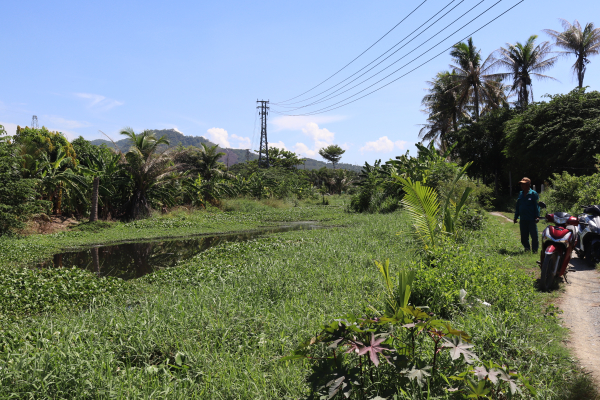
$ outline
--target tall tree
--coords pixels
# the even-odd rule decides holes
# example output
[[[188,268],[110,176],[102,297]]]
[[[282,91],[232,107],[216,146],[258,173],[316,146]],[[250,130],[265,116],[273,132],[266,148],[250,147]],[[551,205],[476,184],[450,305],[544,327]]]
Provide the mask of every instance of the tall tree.
[[[130,128],[125,128],[120,133],[128,137],[131,141],[132,145],[130,149],[125,155],[126,162],[123,166],[131,184],[133,192],[128,202],[128,217],[135,219],[147,215],[150,211],[152,199],[160,199],[168,202],[171,196],[169,192],[169,184],[179,177],[175,174],[179,166],[165,153],[157,153],[158,147],[163,144],[168,145],[168,140],[163,136],[157,139],[153,131],[146,130],[137,134]]]
[[[419,132],[419,137],[428,141],[439,141],[442,148],[445,148],[447,134],[451,130],[457,131],[458,127],[458,119],[462,112],[460,108],[456,97],[456,93],[453,89],[455,85],[454,78],[454,73],[445,71],[437,74],[433,80],[427,82],[429,86],[428,92],[423,98],[421,104],[426,108],[422,111],[428,113],[427,123],[423,125]]]
[[[337,164],[345,152],[340,146],[333,144],[319,150],[319,154],[325,159],[333,163],[333,169],[335,169],[336,162]]]
[[[454,64],[450,65],[454,72],[453,77],[455,84],[454,90],[456,91],[458,103],[461,107],[465,107],[471,103],[474,108],[475,120],[478,120],[480,115],[480,104],[487,104],[490,108],[494,109],[498,107],[498,76],[492,73],[497,66],[496,61],[492,55],[488,56],[482,63],[481,52],[473,44],[472,37],[466,43],[462,42],[454,45],[450,53],[453,58]]]
[[[217,145],[213,146],[209,146],[204,143],[203,142],[199,148],[191,146],[186,149],[175,156],[176,161],[184,165],[186,170],[195,173],[199,173],[203,180],[210,180],[214,178],[227,177],[231,176],[224,171],[224,164],[218,160],[227,153],[220,152]]]
[[[517,94],[519,106],[526,107],[530,98],[533,103],[532,77],[544,80],[546,79],[555,80],[557,79],[541,73],[549,69],[556,63],[558,56],[548,57],[552,50],[549,42],[543,42],[537,45],[535,43],[538,35],[531,35],[524,44],[519,42],[512,44],[508,43],[506,48],[502,47],[496,51],[498,52],[498,64],[505,67],[510,71],[499,75],[504,79],[511,80],[512,84],[511,90]]]
[[[560,19],[564,28],[563,32],[547,29],[543,31],[551,36],[555,41],[556,46],[566,50],[560,53],[564,55],[575,55],[576,60],[572,68],[574,73],[578,77],[579,88],[583,88],[583,81],[586,70],[586,66],[590,63],[589,56],[596,55],[600,52],[600,28],[594,28],[594,23],[587,23],[583,29],[576,19],[572,25],[564,19]]]

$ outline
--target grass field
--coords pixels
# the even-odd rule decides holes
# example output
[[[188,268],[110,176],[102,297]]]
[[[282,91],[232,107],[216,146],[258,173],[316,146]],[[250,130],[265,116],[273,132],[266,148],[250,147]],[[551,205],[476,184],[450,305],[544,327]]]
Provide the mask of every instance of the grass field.
[[[587,380],[579,373],[562,344],[564,334],[551,303],[553,297],[535,290],[535,255],[522,253],[513,225],[490,219],[484,231],[472,233],[457,249],[439,249],[434,269],[421,261],[410,238],[396,234],[410,228],[402,212],[384,215],[346,214],[341,206],[263,210],[260,214],[232,213],[185,213],[110,227],[96,232],[72,232],[51,236],[0,241],[1,271],[21,270],[16,266],[66,247],[162,236],[243,230],[278,221],[318,220],[330,229],[290,232],[242,243],[231,243],[216,247],[176,267],[127,282],[103,281],[86,296],[84,285],[78,302],[77,290],[41,298],[42,302],[55,302],[49,313],[24,317],[30,310],[3,321],[0,336],[0,398],[102,399],[107,398],[294,399],[309,395],[305,379],[310,369],[306,364],[279,361],[301,341],[318,332],[322,324],[350,312],[360,313],[368,307],[382,308],[382,283],[372,260],[390,259],[393,271],[401,267],[418,269],[413,299],[449,319],[473,336],[479,358],[509,364],[531,378],[539,398],[595,398]],[[466,306],[459,304],[458,290],[464,287],[472,298],[490,302],[491,306]],[[426,389],[409,393],[409,398],[454,398],[450,392],[435,391],[435,396]],[[32,278],[18,281],[22,292],[27,291]],[[97,278],[77,275],[68,279],[86,281]]]

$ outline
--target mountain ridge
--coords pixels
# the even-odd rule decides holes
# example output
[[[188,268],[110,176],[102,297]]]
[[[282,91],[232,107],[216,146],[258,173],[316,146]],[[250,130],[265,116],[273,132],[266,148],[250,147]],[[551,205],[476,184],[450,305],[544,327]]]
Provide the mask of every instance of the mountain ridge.
[[[203,136],[188,136],[177,130],[172,128],[159,130],[151,129],[155,133],[157,137],[165,136],[169,141],[169,148],[175,147],[180,144],[186,147],[190,146],[199,147],[204,143],[209,146],[217,145]],[[239,149],[225,148],[218,146],[219,150],[226,153],[220,160],[229,167],[238,163],[258,159],[258,155],[249,149]],[[130,145],[130,140],[126,138],[114,142],[102,139],[91,140],[91,144],[99,146],[104,145],[111,148],[116,146],[121,152],[128,152]],[[304,166],[299,166],[300,169],[318,169],[325,167],[329,169],[333,168],[332,164],[321,161],[307,158]],[[362,171],[362,166],[343,163],[338,163],[336,168],[351,170],[358,172]]]

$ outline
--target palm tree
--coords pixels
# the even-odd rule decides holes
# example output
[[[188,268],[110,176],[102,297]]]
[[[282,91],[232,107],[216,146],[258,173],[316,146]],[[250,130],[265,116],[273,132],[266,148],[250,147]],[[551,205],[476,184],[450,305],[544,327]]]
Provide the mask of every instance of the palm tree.
[[[63,200],[66,198],[71,200],[76,199],[86,202],[85,193],[88,184],[80,174],[73,171],[69,166],[71,162],[71,158],[60,149],[59,149],[56,156],[56,161],[50,161],[50,156],[46,153],[42,153],[41,158],[41,162],[34,176],[39,177],[42,191],[46,193],[49,201],[53,202],[54,208],[54,214],[61,215]]]
[[[497,102],[498,95],[497,75],[491,73],[496,67],[496,61],[492,55],[488,56],[482,63],[480,52],[473,44],[472,38],[469,38],[467,43],[462,42],[454,45],[450,54],[453,58],[453,62],[450,66],[453,70],[453,78],[455,82],[454,90],[456,91],[458,103],[461,108],[465,107],[469,104],[473,105],[475,113],[475,120],[478,120],[480,115],[480,104],[486,104],[492,108],[496,108],[500,105]]]
[[[223,177],[228,178],[233,176],[225,172],[222,168],[223,164],[219,162],[219,159],[227,153],[218,151],[218,146],[209,146],[204,143],[202,143],[200,148],[190,147],[176,155],[176,161],[184,165],[189,172],[199,173],[204,181],[208,181],[214,178],[219,178]]]
[[[580,24],[576,19],[572,25],[564,19],[560,19],[565,30],[561,32],[545,28],[544,32],[551,36],[555,41],[555,45],[566,50],[561,52],[564,56],[571,54],[575,55],[576,60],[572,68],[578,79],[579,83],[579,88],[583,88],[583,81],[586,70],[586,65],[590,62],[589,57],[593,55],[597,55],[600,51],[600,28],[594,28],[594,23],[587,23],[583,30]]]
[[[447,71],[438,73],[433,80],[427,82],[430,87],[427,94],[423,98],[421,104],[426,108],[422,111],[429,114],[427,121],[419,131],[419,137],[428,141],[439,141],[443,148],[445,145],[447,133],[451,130],[458,131],[458,118],[462,111],[458,104],[455,91],[453,90],[455,85],[454,74]]]
[[[518,98],[517,102],[522,108],[528,104],[530,97],[533,102],[532,78],[557,80],[554,78],[540,73],[550,68],[556,63],[558,56],[548,57],[551,52],[551,46],[549,42],[543,42],[537,45],[535,43],[538,35],[531,35],[524,44],[518,42],[514,45],[507,42],[507,48],[502,47],[497,50],[498,56],[498,64],[507,68],[510,72],[499,74],[503,79],[507,79],[512,81],[512,85],[511,90],[516,93]]]
[[[117,153],[107,153],[102,151],[97,154],[89,154],[88,167],[80,167],[81,171],[85,174],[93,177],[92,184],[92,192],[90,216],[90,222],[98,220],[98,205],[102,197],[106,200],[113,196],[115,189],[115,182],[119,179],[118,174],[122,157],[122,155]],[[106,209],[106,204],[104,204]]]
[[[128,213],[130,218],[136,219],[149,213],[152,199],[168,202],[172,198],[169,188],[174,181],[180,177],[177,173],[180,166],[174,162],[165,152],[157,153],[158,146],[162,144],[168,145],[169,143],[165,136],[157,139],[153,131],[146,130],[137,135],[131,128],[125,128],[120,133],[130,138],[132,145],[130,149],[124,156],[126,162],[123,167],[133,187],[133,193],[128,202]]]

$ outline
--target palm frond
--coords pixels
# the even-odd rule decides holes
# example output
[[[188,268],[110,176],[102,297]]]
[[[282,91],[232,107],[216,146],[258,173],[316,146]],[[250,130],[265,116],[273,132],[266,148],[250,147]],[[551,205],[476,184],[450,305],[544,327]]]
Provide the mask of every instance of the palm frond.
[[[424,186],[419,181],[413,182],[408,178],[404,178],[397,176],[396,178],[400,183],[405,193],[401,203],[409,214],[413,223],[415,230],[414,235],[426,249],[435,247],[436,241],[436,232],[438,224],[437,219],[440,207],[436,191],[432,187]]]

